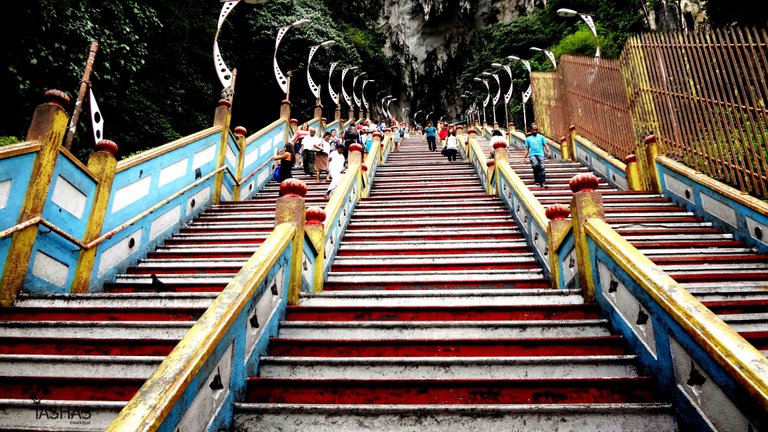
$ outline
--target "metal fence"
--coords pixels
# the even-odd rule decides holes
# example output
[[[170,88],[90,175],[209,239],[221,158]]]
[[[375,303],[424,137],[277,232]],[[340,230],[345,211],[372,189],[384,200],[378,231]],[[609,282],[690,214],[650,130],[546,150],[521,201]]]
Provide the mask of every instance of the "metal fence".
[[[705,174],[759,197],[768,198],[768,114],[765,109],[768,98],[768,37],[765,30],[743,29],[728,29],[696,33],[643,34],[629,39],[619,60],[605,60],[595,63],[592,58],[564,56],[556,73],[534,73],[534,96],[539,95],[541,100],[534,98],[536,121],[545,127],[550,136],[556,137],[565,132],[564,124],[574,123],[580,133],[619,159],[633,152],[647,134],[656,132],[663,153]]]

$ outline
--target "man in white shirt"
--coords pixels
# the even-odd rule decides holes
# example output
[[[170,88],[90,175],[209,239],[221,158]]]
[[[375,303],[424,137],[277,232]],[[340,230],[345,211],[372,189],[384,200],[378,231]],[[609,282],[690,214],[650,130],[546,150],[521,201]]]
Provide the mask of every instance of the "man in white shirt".
[[[302,155],[303,167],[305,174],[311,176],[315,174],[315,159],[317,152],[322,150],[321,138],[317,137],[315,128],[310,128],[309,135],[302,140]]]
[[[328,170],[331,177],[331,182],[325,194],[324,199],[329,199],[331,194],[340,182],[343,174],[345,162],[344,152],[345,146],[341,144],[338,144],[333,152],[329,155]]]

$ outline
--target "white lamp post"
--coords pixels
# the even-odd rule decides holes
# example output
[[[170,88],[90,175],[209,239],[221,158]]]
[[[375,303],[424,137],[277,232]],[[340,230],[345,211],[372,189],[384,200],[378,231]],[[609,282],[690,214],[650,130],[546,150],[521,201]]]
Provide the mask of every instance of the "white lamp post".
[[[224,89],[223,93],[227,98],[231,98],[234,91],[232,88],[233,74],[222,58],[218,43],[218,38],[223,24],[228,16],[237,4],[239,4],[240,0],[235,1],[229,1],[223,2],[217,25],[217,30],[215,34],[213,46],[214,65],[219,79]],[[251,4],[264,4],[269,0],[242,0],[246,3]]]
[[[532,91],[532,87],[530,79],[531,77],[531,68],[529,60],[522,59],[516,56],[508,56],[507,58],[511,60],[518,61],[522,62],[528,72],[529,78],[529,85],[525,92],[523,93],[522,98],[523,105],[524,125],[524,131],[527,131],[527,124],[526,105],[531,96]]]
[[[341,82],[341,86],[342,94],[346,102],[349,107],[349,120],[354,120],[354,108],[351,99],[349,95],[346,91],[344,87],[344,82],[346,74],[351,70],[357,69],[357,67],[351,67],[343,69],[342,73]]]
[[[353,80],[352,89],[352,96],[356,106],[360,112],[362,119],[362,109],[361,102],[360,98],[358,98],[355,92],[356,83],[359,78],[367,74],[365,73],[367,72],[362,72],[359,74],[354,76]]]
[[[397,101],[397,98],[391,98],[387,103],[386,107],[387,117],[390,121],[393,117],[389,109],[389,105],[394,101]]]
[[[273,64],[275,76],[278,83],[281,88],[286,95],[286,100],[289,100],[289,81],[282,72],[277,61],[277,51],[280,43],[288,30],[292,28],[297,28],[297,29],[305,27],[310,24],[311,20],[304,18],[286,26],[280,27],[276,36],[275,51],[273,58]]]
[[[557,14],[562,17],[570,18],[572,17],[579,16],[587,25],[592,32],[596,40],[596,44],[595,63],[598,63],[601,55],[599,41],[595,24],[593,19],[590,14],[586,14],[580,13],[572,9],[565,8],[561,8],[557,10]]]
[[[312,93],[316,98],[315,117],[322,117],[322,108],[321,99],[320,95],[321,91],[320,87],[315,83],[311,76],[310,69],[311,64],[313,57],[317,50],[321,47],[330,47],[336,45],[336,42],[333,40],[328,40],[317,45],[311,46],[309,53],[307,67],[307,78],[308,84]]]
[[[490,76],[494,77],[497,83],[497,92],[493,99],[493,108],[492,106],[494,124],[498,124],[497,123],[495,108],[498,103],[500,99],[501,91],[500,80],[497,74],[493,74],[489,72],[484,72],[480,75],[486,76]]]
[[[513,91],[513,79],[511,69],[508,65],[504,65],[499,63],[492,63],[492,67],[502,68],[506,71],[509,77],[510,81],[510,85],[508,91],[504,94],[505,112],[505,124],[507,125],[509,124],[508,113],[508,107]]]
[[[554,69],[557,69],[557,65],[554,53],[551,51],[544,49],[543,49],[536,47],[531,47],[530,50],[539,52],[543,52],[545,54],[552,64]]]
[[[486,109],[487,105],[490,100],[490,88],[487,80],[479,78],[480,77],[475,77],[474,80],[480,82],[481,82],[486,86],[487,92],[487,96],[484,101],[483,104],[483,117],[482,121],[487,124],[486,113]]]
[[[371,82],[375,82],[375,80],[364,80],[362,85],[361,92],[361,97],[365,111],[368,115],[369,118],[370,116],[370,110],[368,102],[365,97],[365,88],[367,84]]]

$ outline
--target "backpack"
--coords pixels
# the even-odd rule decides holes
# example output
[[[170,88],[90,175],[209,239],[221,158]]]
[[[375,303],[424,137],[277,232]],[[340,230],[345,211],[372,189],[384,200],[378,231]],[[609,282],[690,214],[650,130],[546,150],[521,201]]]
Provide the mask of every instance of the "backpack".
[[[405,129],[403,128],[401,129],[400,129],[399,133],[401,138],[404,138],[405,134]]]
[[[345,133],[345,141],[348,143],[353,142],[351,143],[358,142],[359,138],[359,135],[356,126],[352,125],[350,125],[347,129]]]

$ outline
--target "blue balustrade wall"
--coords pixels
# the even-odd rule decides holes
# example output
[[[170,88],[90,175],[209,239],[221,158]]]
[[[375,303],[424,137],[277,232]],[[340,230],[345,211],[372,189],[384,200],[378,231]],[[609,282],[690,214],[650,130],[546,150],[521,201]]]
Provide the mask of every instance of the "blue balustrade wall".
[[[37,153],[36,151],[3,158],[0,158],[0,189],[2,192],[2,200],[0,208],[0,229],[4,230],[12,227],[19,223],[19,217],[27,190],[29,186],[33,167]],[[8,236],[0,240],[0,262],[5,262],[12,239],[12,237]]]
[[[342,208],[335,216],[332,220],[327,220],[323,223],[329,227],[329,233],[325,241],[325,259],[323,275],[324,280],[326,279],[336,255],[342,238],[350,221],[352,213],[360,198],[358,193],[360,177],[356,176],[344,198]]]
[[[618,188],[624,190],[629,190],[628,183],[625,170],[619,168],[610,161],[606,159],[606,156],[596,153],[588,147],[582,144],[578,136],[574,143],[574,151],[579,161],[587,166],[594,172],[609,183]]]
[[[111,231],[148,209],[215,171],[222,130],[203,135],[197,140],[159,155],[123,170],[119,167],[114,180],[103,228],[104,233]],[[180,226],[194,217],[211,203],[215,174],[164,205],[102,243],[99,247],[91,278],[91,288],[98,290],[104,282],[113,278],[117,273],[134,264]]]
[[[43,211],[41,216],[76,239],[84,238],[98,182],[63,153],[59,153]],[[47,293],[58,293],[69,292],[74,276],[79,256],[81,251],[80,247],[44,226],[40,225],[30,258],[30,266],[25,278],[24,290],[28,292]]]
[[[758,204],[756,208],[745,205],[729,196],[711,188],[693,178],[671,169],[664,165],[656,162],[661,186],[664,195],[689,211],[723,229],[734,234],[735,238],[745,242],[756,249],[761,253],[768,253],[768,212],[765,205]],[[740,192],[734,189],[733,196],[740,196]],[[723,184],[724,189],[731,189]]]
[[[193,412],[193,401],[204,392],[211,392],[210,385],[216,375],[221,373],[223,363],[230,368],[230,378],[223,377],[225,394],[216,398],[215,412],[206,429],[211,431],[228,430],[233,421],[234,401],[243,399],[248,377],[257,375],[260,358],[267,354],[267,348],[270,338],[277,336],[280,321],[285,318],[292,248],[290,244],[283,251],[278,260],[263,281],[216,346],[215,350],[207,359],[187,388],[158,429],[159,432],[176,432],[187,414]],[[231,350],[231,356],[224,357]]]
[[[589,250],[593,268],[596,300],[616,331],[623,336],[645,369],[658,378],[659,385],[665,397],[673,400],[685,430],[708,431],[722,430],[765,430],[768,426],[768,415],[743,388],[717,363],[715,359],[676,322],[674,318],[613,259],[608,252],[600,247],[591,237],[587,236]],[[696,374],[687,369],[695,368]],[[691,382],[691,377],[697,377],[696,381]],[[716,424],[716,428],[711,428],[710,423]],[[694,384],[703,380],[703,384]]]
[[[241,186],[241,200],[248,199],[265,187],[267,183],[271,180],[276,164],[271,161],[275,151],[285,147],[286,128],[290,130],[286,121],[283,121],[276,124],[270,129],[262,134],[256,139],[252,140],[246,140],[243,168],[242,174],[243,178],[247,178]]]

